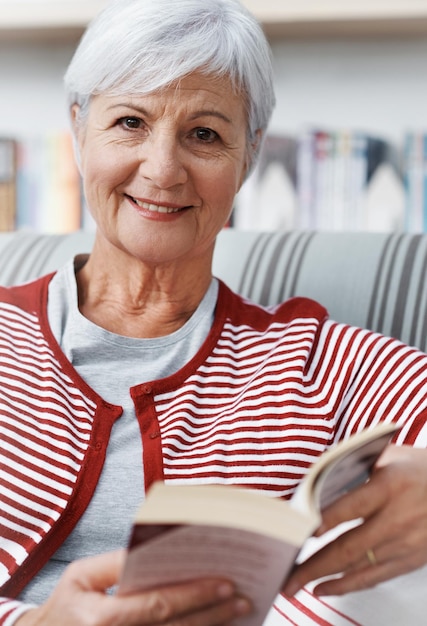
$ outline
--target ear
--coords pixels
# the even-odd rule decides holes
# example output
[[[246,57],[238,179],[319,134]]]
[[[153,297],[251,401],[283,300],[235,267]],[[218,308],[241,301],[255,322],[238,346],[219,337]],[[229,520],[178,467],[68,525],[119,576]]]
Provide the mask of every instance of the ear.
[[[78,168],[81,174],[81,150],[83,138],[83,132],[82,125],[80,117],[80,105],[75,104],[70,107],[70,115],[73,138],[74,149],[75,157]]]
[[[76,103],[71,106],[70,111],[71,125],[72,123],[73,132],[75,133],[77,132],[78,118],[80,110],[80,106]]]
[[[264,134],[264,133],[261,129],[257,129],[255,133],[255,138],[252,143],[251,141],[252,156],[256,155],[261,146],[262,141]]]
[[[77,104],[73,104],[70,109],[70,114],[72,130],[77,143],[80,148],[83,134],[82,130],[82,124],[80,116],[80,106]]]
[[[252,170],[254,166],[254,160],[256,160],[256,157],[261,146],[261,143],[263,139],[264,133],[261,129],[257,129],[255,133],[255,137],[252,142],[248,142],[246,160],[241,180],[240,179],[239,189],[249,174]]]

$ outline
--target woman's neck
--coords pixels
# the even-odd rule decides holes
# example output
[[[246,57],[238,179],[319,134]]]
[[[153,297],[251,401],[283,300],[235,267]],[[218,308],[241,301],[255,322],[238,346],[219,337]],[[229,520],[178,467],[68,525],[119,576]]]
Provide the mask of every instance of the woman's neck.
[[[77,280],[79,308],[81,313],[92,322],[110,331],[121,335],[142,338],[159,337],[176,331],[186,323],[200,304],[210,284],[212,277],[209,263],[194,263],[189,266],[170,265],[163,267],[150,268],[132,258],[126,265],[107,262],[101,263],[95,251],[76,274]]]

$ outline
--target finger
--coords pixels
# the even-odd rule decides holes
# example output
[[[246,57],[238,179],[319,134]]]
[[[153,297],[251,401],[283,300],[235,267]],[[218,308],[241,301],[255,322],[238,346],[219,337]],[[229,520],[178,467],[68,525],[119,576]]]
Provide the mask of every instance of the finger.
[[[197,581],[193,581],[167,586],[155,591],[147,591],[135,594],[146,598],[145,603],[153,605],[153,616],[157,612],[162,613],[169,610],[163,605],[173,606],[172,614],[186,614],[189,609],[197,610],[235,597],[235,588],[231,581],[214,578],[205,578]],[[80,588],[84,587],[89,590],[103,592],[118,582],[126,559],[126,550],[118,550],[113,552],[78,560],[70,565],[68,575],[71,579],[75,578]],[[239,606],[245,606],[249,603],[241,598],[237,598]]]
[[[66,596],[70,597],[70,590],[74,590],[74,599],[79,598],[78,606],[82,608],[89,602],[93,609],[96,595],[98,621],[102,624],[111,623],[111,618],[116,626],[150,625],[168,623],[179,623],[179,618],[183,617],[189,626],[209,626],[229,622],[237,617],[248,613],[251,609],[250,603],[245,599],[236,596],[234,587],[229,581],[217,579],[203,579],[195,582],[178,584],[151,591],[147,591],[127,596],[104,596],[105,590],[118,582],[126,555],[126,550],[118,551],[76,561],[68,567],[58,586],[59,593],[63,589]]]
[[[337,536],[335,534],[333,539],[296,567],[292,574],[289,578],[284,587],[284,593],[291,596],[308,583],[314,580],[328,576],[339,574],[357,563],[365,553],[367,549],[375,544],[371,542],[369,538],[366,541],[366,548],[363,542],[363,535],[360,540],[358,533],[360,526],[344,532],[341,530],[342,535]]]
[[[91,557],[80,559],[72,563],[66,568],[63,578],[66,584],[73,584],[82,589],[93,591],[103,592],[110,587],[117,584],[126,558],[126,550],[123,549]]]
[[[322,582],[315,586],[313,593],[316,595],[341,595],[355,591],[371,588],[385,581],[410,571],[414,568],[410,559],[406,560],[398,559],[388,560],[384,563],[372,566],[366,557],[365,558],[363,567],[355,568],[349,572],[340,577]]]
[[[376,579],[383,580],[385,575],[396,576],[420,566],[427,561],[427,487],[426,474],[427,464],[425,451],[403,450],[397,448],[388,453],[389,457],[380,461],[385,465],[377,467],[368,483],[347,495],[324,512],[324,521],[317,535],[353,518],[359,520],[359,525],[333,541],[297,568],[285,587],[285,593],[292,595],[309,581],[345,572],[340,581],[331,582],[334,589],[349,588],[359,584],[364,588],[366,575],[373,585]],[[373,549],[382,568],[378,572],[366,571],[366,551]]]
[[[187,618],[186,625],[191,626],[217,626],[220,624],[227,624],[238,618],[248,615],[253,611],[253,607],[251,603],[247,598],[237,597],[230,601],[216,605]]]
[[[339,574],[357,566],[358,563],[363,563],[367,550],[377,545],[379,540],[375,522],[370,521],[363,524],[353,525],[350,530],[335,529],[333,539],[327,538],[329,542],[296,567],[284,587],[284,594],[291,596],[308,583],[317,579]],[[342,532],[337,537],[337,532]]]
[[[314,536],[319,536],[345,522],[351,520],[368,518],[372,516],[386,505],[388,494],[388,489],[381,472],[379,471],[371,480],[342,497],[329,507],[322,511],[322,522]]]
[[[284,590],[287,595],[294,595],[298,590],[309,582],[324,577],[343,573],[345,579],[349,573],[355,575],[349,580],[348,587],[354,590],[354,585],[359,583],[364,586],[366,575],[374,585],[378,581],[385,580],[383,572],[389,577],[404,574],[423,565],[426,561],[427,555],[426,527],[425,520],[419,525],[408,526],[403,534],[398,526],[394,534],[384,533],[384,529],[391,526],[387,521],[390,516],[385,512],[384,516],[379,516],[342,534],[333,541],[325,546],[296,568],[292,576],[288,581]],[[373,551],[376,566],[381,567],[380,571],[373,572],[373,567],[369,562],[368,553]],[[347,583],[342,580],[333,584],[333,589],[343,589]],[[387,571],[388,564],[392,564]]]
[[[228,582],[215,579],[205,579],[195,582],[177,584],[154,590],[141,593],[110,598],[109,614],[123,615],[123,605],[125,601],[127,614],[125,624],[176,624],[180,623],[179,618],[185,619],[186,626],[207,626],[225,623],[250,612],[252,608],[249,601],[236,595],[233,585]]]
[[[352,566],[346,569],[349,571],[354,571],[366,568],[368,564],[373,568],[389,564],[393,562],[396,566],[400,564],[400,569],[396,575],[400,575],[421,567],[426,562],[427,550],[421,547],[424,543],[424,536],[416,532],[404,541],[398,535],[394,540],[384,542],[374,548],[368,548]]]
[[[402,521],[404,517],[415,516],[419,518],[427,516],[427,455],[424,449],[414,449],[407,446],[389,446],[380,458],[368,482],[347,494],[322,512],[322,523],[316,534],[318,536],[346,520],[370,517],[395,502],[398,515],[391,515],[389,519],[391,523]]]
[[[162,609],[160,612],[156,610],[148,617],[144,612],[144,621],[138,621],[138,626],[160,624],[167,624],[171,626],[177,626],[182,623],[186,626],[218,626],[222,624],[228,624],[232,622],[236,619],[247,615],[251,613],[253,609],[249,600],[242,597],[234,597],[229,600],[204,606],[197,608],[191,608],[189,611],[179,612],[174,611],[170,614]]]

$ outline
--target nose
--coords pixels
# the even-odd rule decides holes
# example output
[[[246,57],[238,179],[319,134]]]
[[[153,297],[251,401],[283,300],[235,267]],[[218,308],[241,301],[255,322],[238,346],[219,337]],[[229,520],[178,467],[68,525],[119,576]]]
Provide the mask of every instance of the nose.
[[[141,148],[141,154],[139,170],[140,174],[154,185],[162,189],[169,189],[185,183],[188,179],[187,169],[184,160],[183,149],[178,140],[173,133],[163,132],[153,132],[144,142]]]

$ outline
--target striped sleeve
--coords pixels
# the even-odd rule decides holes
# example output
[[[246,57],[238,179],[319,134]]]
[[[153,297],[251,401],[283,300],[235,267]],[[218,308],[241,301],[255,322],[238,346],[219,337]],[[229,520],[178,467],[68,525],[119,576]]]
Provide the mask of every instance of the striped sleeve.
[[[40,328],[37,316],[21,310],[14,306],[3,303],[0,308],[0,415],[1,429],[0,452],[0,581],[3,595],[16,596],[27,577],[33,575],[48,557],[45,540],[54,524],[61,518],[65,520],[65,512],[82,472],[82,466],[90,444],[95,404],[82,393],[62,370]],[[3,612],[9,610],[7,601],[3,606]]]
[[[345,439],[353,434],[382,422],[396,422],[402,427],[395,443],[423,447],[427,447],[427,433],[426,429],[427,365],[426,355],[403,344],[397,340],[367,331],[332,322],[326,322],[323,326],[319,340],[319,346],[311,363],[307,376],[314,381],[321,380],[325,390],[325,395],[332,403],[335,395],[344,390],[336,415],[334,441]]]
[[[35,607],[35,605],[28,604],[7,598],[0,598],[0,626],[13,626],[20,617],[29,610]]]
[[[169,482],[190,483],[216,482],[263,490],[271,496],[290,497],[310,467],[326,449],[356,433],[382,422],[397,422],[402,428],[397,442],[426,447],[427,356],[393,339],[365,330],[334,322],[299,317],[286,322],[274,321],[266,327],[244,324],[226,323],[214,351],[196,372],[175,388],[153,393],[156,413],[142,412],[140,418],[146,425],[151,418],[152,430],[145,433],[161,450],[151,456],[144,446],[147,468],[159,467],[158,478]]]

